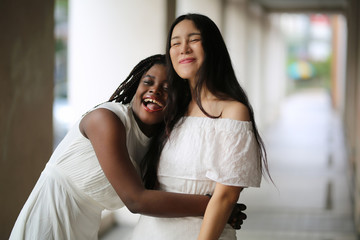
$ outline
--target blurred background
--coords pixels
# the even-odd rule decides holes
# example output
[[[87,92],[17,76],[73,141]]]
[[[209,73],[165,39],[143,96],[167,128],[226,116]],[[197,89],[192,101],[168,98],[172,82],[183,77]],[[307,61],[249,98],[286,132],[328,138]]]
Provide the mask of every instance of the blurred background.
[[[71,0],[49,0],[21,1],[1,0],[0,5],[0,83],[0,132],[0,204],[4,206],[1,214],[0,239],[7,239],[17,216],[54,149],[77,119],[90,108],[108,99],[117,87],[126,77],[136,63],[151,54],[164,53],[168,27],[177,16],[189,12],[206,14],[219,26],[227,45],[238,79],[247,92],[255,110],[255,116],[267,148],[270,171],[276,185],[264,178],[260,189],[246,189],[238,200],[246,204],[248,218],[237,233],[239,239],[270,239],[285,240],[289,239],[354,240],[360,237],[360,174],[359,170],[360,158],[360,101],[360,45],[360,2],[356,0],[134,0],[77,1]],[[102,240],[128,239],[139,215],[129,213],[125,208],[116,212],[105,211],[99,235]]]

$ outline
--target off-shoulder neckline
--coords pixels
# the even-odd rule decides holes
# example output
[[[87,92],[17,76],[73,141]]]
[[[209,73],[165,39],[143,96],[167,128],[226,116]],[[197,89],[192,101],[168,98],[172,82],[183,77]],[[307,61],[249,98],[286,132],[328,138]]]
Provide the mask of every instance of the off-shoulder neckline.
[[[186,119],[197,119],[205,121],[227,121],[241,123],[248,124],[252,122],[250,121],[246,121],[238,120],[227,118],[211,118],[207,117],[191,116],[184,116],[181,118]]]

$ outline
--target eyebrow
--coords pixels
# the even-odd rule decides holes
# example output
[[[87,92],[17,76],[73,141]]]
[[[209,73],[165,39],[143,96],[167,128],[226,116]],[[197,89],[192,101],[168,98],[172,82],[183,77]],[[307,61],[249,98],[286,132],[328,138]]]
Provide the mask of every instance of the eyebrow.
[[[197,35],[201,36],[201,33],[200,33],[194,32],[196,33],[192,33],[188,34],[188,37],[195,36],[193,35]],[[171,40],[177,39],[181,37],[178,36],[174,36],[176,37],[172,37]]]
[[[148,74],[147,74],[142,77],[144,78],[148,77],[154,79],[155,79],[155,76]]]

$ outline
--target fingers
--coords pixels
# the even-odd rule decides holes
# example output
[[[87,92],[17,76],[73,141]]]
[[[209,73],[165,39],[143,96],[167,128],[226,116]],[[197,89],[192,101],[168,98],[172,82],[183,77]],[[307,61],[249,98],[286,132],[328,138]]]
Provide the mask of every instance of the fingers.
[[[245,220],[247,217],[247,215],[241,211],[244,211],[246,208],[247,207],[243,204],[236,204],[236,205],[233,210],[232,215],[234,215],[235,217],[235,215],[239,218]]]
[[[246,205],[241,203],[238,203],[237,202],[236,207],[242,211],[243,211],[247,209]]]
[[[247,210],[246,209],[246,205],[245,204],[237,203],[234,207],[229,219],[228,222],[231,226],[232,228],[237,229],[235,230],[241,229],[241,225],[243,224],[243,220],[247,219],[247,215],[241,211]]]
[[[232,228],[237,230],[241,229],[241,225],[243,224],[243,221],[241,220],[237,221],[234,221],[230,224]]]

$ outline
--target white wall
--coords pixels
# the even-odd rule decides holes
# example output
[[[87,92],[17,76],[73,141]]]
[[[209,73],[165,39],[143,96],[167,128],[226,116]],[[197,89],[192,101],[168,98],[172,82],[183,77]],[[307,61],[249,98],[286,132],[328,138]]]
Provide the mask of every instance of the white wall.
[[[199,13],[207,16],[213,20],[217,25],[220,29],[221,27],[222,12],[221,9],[221,0],[179,0],[177,1],[176,10],[176,16],[179,16],[183,14],[192,13]]]
[[[135,0],[130,1],[120,0],[102,0],[104,1],[90,0],[85,1],[71,0],[69,6],[69,72],[68,81],[69,103],[74,112],[73,116],[77,118],[90,108],[97,104],[107,100],[136,64],[145,57],[158,53],[164,53],[166,37],[166,0],[153,0],[149,1]]]

